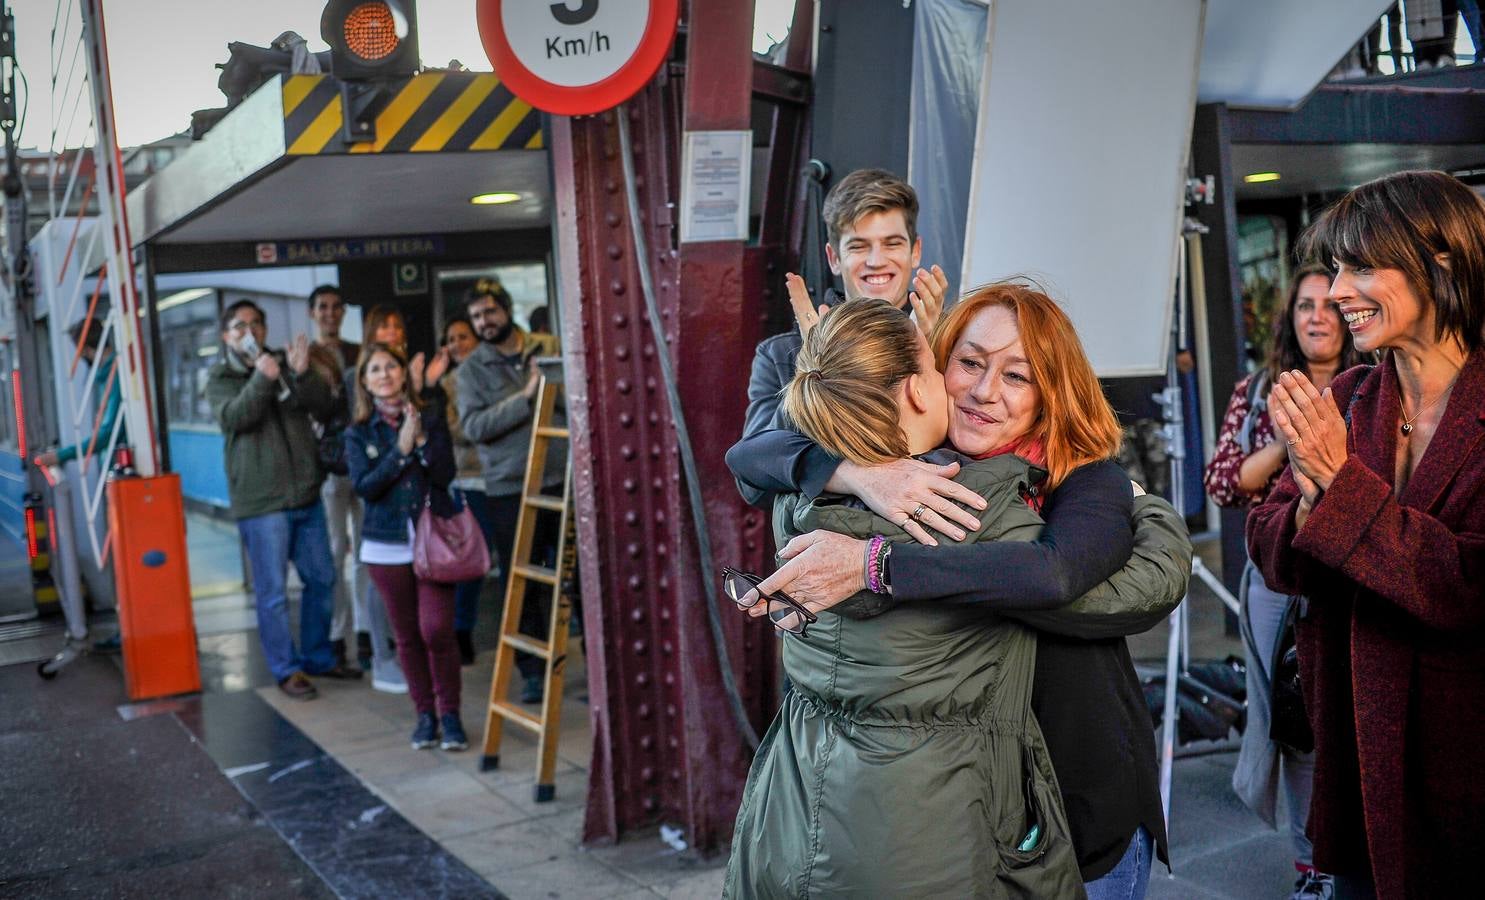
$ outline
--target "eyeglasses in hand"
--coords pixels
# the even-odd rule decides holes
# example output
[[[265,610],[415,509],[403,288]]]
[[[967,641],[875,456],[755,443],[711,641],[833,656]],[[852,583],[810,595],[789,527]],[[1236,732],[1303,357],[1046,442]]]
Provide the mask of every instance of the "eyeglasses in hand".
[[[724,593],[741,609],[750,609],[763,599],[767,602],[767,617],[777,627],[794,635],[803,636],[808,626],[817,621],[817,616],[797,601],[781,591],[777,591],[765,596],[759,589],[762,579],[756,575],[723,566],[722,570]]]

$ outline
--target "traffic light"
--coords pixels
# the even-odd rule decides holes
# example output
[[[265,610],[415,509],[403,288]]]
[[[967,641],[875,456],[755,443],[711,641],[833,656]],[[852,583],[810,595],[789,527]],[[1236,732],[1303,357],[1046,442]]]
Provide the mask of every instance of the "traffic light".
[[[331,74],[343,81],[381,80],[409,76],[416,73],[420,64],[417,38],[415,0],[330,0],[324,9],[321,22],[321,36],[331,47]]]

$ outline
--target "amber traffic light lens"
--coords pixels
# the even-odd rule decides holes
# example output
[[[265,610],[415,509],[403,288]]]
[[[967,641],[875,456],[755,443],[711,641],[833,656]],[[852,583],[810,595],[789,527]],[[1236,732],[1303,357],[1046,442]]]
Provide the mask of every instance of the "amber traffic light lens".
[[[354,7],[344,19],[343,33],[347,50],[363,60],[372,61],[383,59],[394,52],[400,44],[393,16],[388,6],[381,2],[367,2]]]

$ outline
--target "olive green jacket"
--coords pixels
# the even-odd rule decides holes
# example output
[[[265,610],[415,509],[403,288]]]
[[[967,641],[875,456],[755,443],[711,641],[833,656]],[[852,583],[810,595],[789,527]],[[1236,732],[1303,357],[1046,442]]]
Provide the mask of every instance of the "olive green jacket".
[[[224,437],[224,458],[233,518],[244,519],[317,503],[324,474],[318,459],[317,442],[311,416],[330,417],[335,404],[331,387],[312,369],[302,374],[293,373],[278,351],[283,380],[273,382],[243,364],[229,348],[226,361],[210,368],[205,394]],[[288,396],[282,396],[286,384]]]
[[[1038,726],[1029,709],[1036,650],[1034,631],[977,607],[925,602],[892,605],[864,592],[819,617],[803,637],[783,637],[783,665],[794,685],[755,757],[738,816],[723,896],[740,898],[829,897],[1083,897],[1084,893],[1055,776]],[[1036,627],[1087,637],[1132,633],[1159,621],[1179,602],[1189,577],[1190,545],[1178,516],[1157,497],[1136,501],[1136,552],[1122,572],[1062,610],[1034,613]],[[1033,540],[1043,522],[1021,498],[1042,473],[1020,458],[1004,456],[967,464],[956,479],[987,499],[981,527],[966,540]],[[818,528],[859,536],[880,533],[895,541],[910,539],[899,527],[836,498],[810,501],[791,494],[775,502],[775,528],[780,547],[793,536]]]

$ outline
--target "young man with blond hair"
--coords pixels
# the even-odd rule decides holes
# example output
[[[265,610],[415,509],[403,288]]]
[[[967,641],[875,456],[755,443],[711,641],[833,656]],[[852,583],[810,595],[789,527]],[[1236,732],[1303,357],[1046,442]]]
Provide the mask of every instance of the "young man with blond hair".
[[[964,492],[950,478],[948,468],[909,460],[868,468],[839,460],[786,426],[779,411],[782,388],[793,379],[796,357],[803,343],[795,328],[760,342],[756,352],[749,384],[749,404],[741,439],[726,455],[740,492],[750,504],[770,509],[774,493],[800,490],[813,497],[826,490],[876,497],[889,487],[900,500],[926,492],[957,498]],[[841,277],[846,298],[869,297],[885,300],[914,315],[927,334],[943,310],[948,284],[941,268],[921,269],[922,242],[916,228],[919,205],[915,190],[898,176],[881,169],[860,169],[845,175],[827,194],[822,210],[826,233],[826,259],[833,273]],[[779,481],[771,475],[780,468],[779,459],[794,476],[794,484]],[[821,301],[822,310],[842,298],[831,289]],[[961,525],[974,528],[974,519],[961,510]],[[933,518],[926,517],[929,527],[937,527]]]

